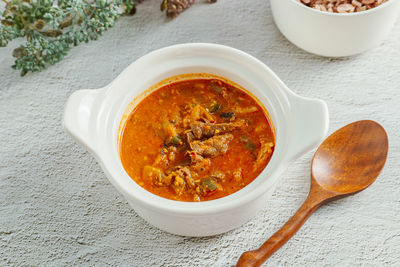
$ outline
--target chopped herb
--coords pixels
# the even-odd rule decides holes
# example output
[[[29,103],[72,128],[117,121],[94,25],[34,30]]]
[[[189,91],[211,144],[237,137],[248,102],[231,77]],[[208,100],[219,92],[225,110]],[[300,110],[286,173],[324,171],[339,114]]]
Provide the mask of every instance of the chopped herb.
[[[214,113],[218,112],[221,108],[221,105],[214,100],[210,106],[211,107],[209,109],[210,113]]]
[[[252,151],[254,151],[256,148],[256,146],[251,140],[247,143],[246,148]]]
[[[256,145],[250,138],[246,137],[240,137],[240,141],[245,145],[245,148],[251,151],[252,151],[256,150],[257,146]]]
[[[235,113],[233,112],[222,112],[220,115],[220,117],[228,119],[230,119],[235,116]]]
[[[211,179],[207,178],[205,179],[202,180],[202,181],[205,186],[211,191],[213,191],[217,189],[218,188],[217,185],[215,185]]]
[[[169,140],[168,145],[172,145],[176,146],[181,144],[182,142],[181,138],[177,135],[175,136],[174,136]]]

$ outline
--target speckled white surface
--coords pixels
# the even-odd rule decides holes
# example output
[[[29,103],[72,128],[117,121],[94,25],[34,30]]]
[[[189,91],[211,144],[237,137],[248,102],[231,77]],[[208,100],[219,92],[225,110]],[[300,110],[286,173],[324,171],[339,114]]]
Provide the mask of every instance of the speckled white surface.
[[[329,105],[331,119],[330,132],[350,122],[365,118],[377,120],[386,128],[390,141],[389,157],[384,171],[373,186],[357,195],[331,203],[317,211],[294,237],[269,260],[267,266],[399,266],[400,258],[400,59],[400,20],[395,26],[390,37],[380,46],[360,56],[343,59],[330,59],[313,56],[294,47],[277,30],[272,20],[268,0],[241,1],[222,0],[212,6],[201,2],[174,20],[168,21],[158,10],[159,0],[150,0],[139,6],[136,16],[122,18],[115,27],[97,41],[74,48],[65,60],[47,70],[20,78],[18,73],[10,68],[13,62],[11,52],[18,42],[0,50],[0,266],[70,266],[74,265],[159,266],[232,266],[243,251],[257,247],[286,221],[302,203],[308,193],[311,152],[294,162],[282,176],[282,180],[273,197],[258,216],[240,228],[219,236],[204,238],[188,238],[170,235],[152,227],[140,218],[109,183],[93,158],[64,133],[60,123],[66,98],[77,89],[103,87],[133,61],[151,50],[176,43],[191,42],[212,42],[232,46],[254,55],[273,69],[292,90],[301,95],[325,99]]]

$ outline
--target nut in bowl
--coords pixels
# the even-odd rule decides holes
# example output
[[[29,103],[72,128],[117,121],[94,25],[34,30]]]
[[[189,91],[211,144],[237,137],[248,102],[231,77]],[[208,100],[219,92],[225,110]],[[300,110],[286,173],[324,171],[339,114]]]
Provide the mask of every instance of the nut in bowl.
[[[315,9],[321,11],[336,13],[348,13],[365,11],[376,7],[386,2],[388,0],[359,0],[361,1],[355,0],[297,0],[301,3],[307,6]]]
[[[399,14],[400,8],[400,1],[396,0],[378,1],[379,0],[355,1],[341,1],[311,0],[307,1],[289,0],[271,0],[271,6],[273,17],[278,28],[287,39],[300,48],[311,53],[328,57],[342,57],[355,55],[366,51],[380,44],[389,34]]]
[[[188,236],[205,236],[219,234],[240,226],[253,217],[264,205],[273,192],[281,174],[290,161],[318,145],[326,135],[328,127],[328,112],[326,104],[320,100],[303,98],[290,91],[268,67],[253,57],[241,51],[226,46],[211,44],[183,44],[164,48],[147,54],[133,63],[106,87],[95,90],[79,90],[72,94],[66,104],[63,121],[65,130],[94,155],[110,181],[139,215],[151,224],[170,233]],[[261,124],[260,136],[264,137],[271,151],[267,151],[258,168],[250,167],[253,172],[243,184],[231,191],[228,190],[229,183],[223,181],[220,175],[205,182],[199,171],[194,175],[191,161],[185,162],[186,151],[179,155],[180,149],[194,151],[197,155],[210,160],[210,164],[218,164],[218,157],[226,157],[227,162],[236,159],[229,149],[246,153],[242,148],[247,142],[242,144],[237,127],[244,127],[252,117],[256,125]],[[170,119],[160,126],[158,117],[163,115],[162,109],[154,112],[157,116],[146,118],[155,122],[143,125],[141,140],[126,143],[130,152],[149,150],[149,155],[137,153],[139,157],[149,156],[136,174],[124,160],[123,149],[126,130],[132,126],[135,131],[134,121],[147,121],[143,116],[153,116],[146,110],[147,104],[164,99],[171,111],[176,102],[182,115],[182,125]],[[237,110],[236,118],[226,115],[235,103],[223,102],[223,90],[235,97],[243,97],[241,106],[254,115],[239,114],[242,110]],[[162,164],[167,162],[162,160],[155,164],[157,153],[168,153],[168,161],[173,167],[182,166],[188,167],[170,170]],[[179,102],[185,100],[173,90],[196,99],[198,104],[186,106]],[[208,126],[219,126],[218,132],[212,127],[206,132],[196,132],[192,125]],[[216,81],[221,87],[207,93],[207,87]],[[262,143],[257,141],[253,157],[258,156]],[[219,107],[205,96],[210,95],[219,101]],[[158,138],[153,132],[158,126],[161,131]],[[189,133],[193,134],[193,140],[185,139]],[[186,127],[184,121],[187,114],[190,115]],[[257,139],[249,130],[249,138]],[[193,180],[187,179],[188,169]],[[144,179],[151,177],[146,187]],[[182,184],[179,179],[178,175],[185,178]],[[140,147],[142,143],[146,143],[147,148]],[[243,165],[243,174],[247,176],[245,169]],[[175,185],[170,181],[179,181]],[[201,96],[202,89],[206,95]],[[166,148],[167,152],[158,150]],[[132,125],[128,125],[133,117]],[[225,172],[229,169],[220,168]]]

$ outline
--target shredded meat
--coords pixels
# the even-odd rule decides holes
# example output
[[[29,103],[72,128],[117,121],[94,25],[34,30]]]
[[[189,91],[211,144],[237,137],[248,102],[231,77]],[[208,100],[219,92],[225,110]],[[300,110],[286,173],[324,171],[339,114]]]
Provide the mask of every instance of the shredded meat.
[[[167,177],[171,182],[172,180],[172,187],[176,193],[176,194],[180,195],[182,194],[184,190],[186,185],[187,185],[191,188],[195,188],[195,182],[193,178],[189,168],[187,167],[177,166]]]
[[[221,123],[217,124],[211,123],[206,123],[196,122],[191,125],[191,131],[196,139],[199,139],[211,137],[218,134],[222,134],[227,133],[239,128],[244,127],[248,124],[243,120],[239,120],[234,122],[228,123]]]
[[[156,158],[153,164],[153,166],[156,166],[161,168],[165,168],[169,166],[169,161],[167,155],[163,153],[160,153]]]
[[[158,168],[150,166],[145,166],[143,169],[143,178],[149,180],[153,181],[154,184],[158,186],[170,185],[171,184],[171,180]]]
[[[199,105],[195,105],[189,112],[189,113],[183,120],[183,124],[185,128],[189,127],[191,124],[197,121],[200,121],[208,123],[211,122],[211,123],[215,122],[215,120],[214,116],[209,113],[203,106]]]
[[[254,170],[258,169],[258,167],[262,165],[272,153],[272,147],[274,146],[273,142],[268,142],[264,139],[262,139],[260,140],[261,146],[259,152],[258,152],[256,161],[254,166]]]
[[[152,165],[153,166],[161,169],[165,169],[169,167],[171,163],[175,160],[175,158],[177,151],[176,147],[172,146],[168,147],[163,147]]]
[[[218,135],[210,138],[204,141],[199,141],[197,140],[190,143],[190,146],[193,151],[200,155],[204,157],[212,157],[225,153],[228,149],[228,143],[233,139],[233,135],[231,134],[226,134],[222,135]]]
[[[257,107],[253,106],[245,107],[241,107],[237,106],[235,107],[234,108],[234,112],[240,114],[244,114],[256,112],[258,110]]]
[[[202,172],[206,170],[211,164],[211,163],[210,159],[206,158],[205,158],[194,151],[190,151],[189,154],[191,161],[191,169],[197,172]]]
[[[172,187],[177,195],[181,195],[182,194],[184,190],[186,185],[185,181],[182,177],[178,175],[174,175],[173,179]]]
[[[186,133],[187,141],[189,143],[193,142],[195,139],[195,137],[192,131],[190,131]]]
[[[210,178],[212,178],[218,181],[226,182],[225,181],[225,174],[221,172],[217,171],[213,172],[210,176]]]

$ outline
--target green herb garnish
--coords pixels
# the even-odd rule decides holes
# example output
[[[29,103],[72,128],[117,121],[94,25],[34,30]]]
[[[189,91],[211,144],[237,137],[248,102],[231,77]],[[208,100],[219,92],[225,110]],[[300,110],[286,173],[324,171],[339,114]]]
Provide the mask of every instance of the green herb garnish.
[[[16,59],[13,68],[21,71],[22,76],[29,72],[39,71],[62,60],[67,54],[72,46],[76,46],[83,42],[87,43],[92,40],[97,40],[105,31],[114,26],[117,19],[124,14],[133,15],[136,11],[136,4],[144,0],[0,0],[5,3],[5,9],[0,12],[0,47],[6,47],[10,41],[24,36],[27,40],[13,51],[13,55]],[[174,17],[192,5],[195,0],[162,0],[162,10],[165,9],[167,16]]]
[[[217,185],[214,184],[211,179],[207,178],[205,179],[202,180],[202,181],[205,186],[211,191],[213,191],[217,189],[218,188]]]

